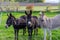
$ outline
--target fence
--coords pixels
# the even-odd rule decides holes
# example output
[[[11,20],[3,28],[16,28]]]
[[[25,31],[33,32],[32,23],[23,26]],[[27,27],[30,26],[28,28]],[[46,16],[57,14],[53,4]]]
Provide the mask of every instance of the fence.
[[[27,4],[33,4],[34,6],[33,10],[39,11],[42,10],[46,10],[47,6],[50,6],[49,10],[51,7],[51,9],[55,8],[53,9],[58,9],[58,3],[25,3],[13,2],[0,2],[0,9],[4,10],[2,11],[7,11],[7,10],[11,11],[15,11],[19,10],[17,11],[23,10],[27,10],[25,9]]]

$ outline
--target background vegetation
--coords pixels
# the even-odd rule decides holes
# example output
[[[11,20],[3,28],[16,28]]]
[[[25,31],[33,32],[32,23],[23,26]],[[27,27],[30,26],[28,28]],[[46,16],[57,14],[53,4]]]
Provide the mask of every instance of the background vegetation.
[[[13,2],[29,2],[27,3],[31,2],[29,3],[36,2],[34,3],[39,2],[43,2],[45,0],[0,0],[2,2],[10,2],[8,1]]]

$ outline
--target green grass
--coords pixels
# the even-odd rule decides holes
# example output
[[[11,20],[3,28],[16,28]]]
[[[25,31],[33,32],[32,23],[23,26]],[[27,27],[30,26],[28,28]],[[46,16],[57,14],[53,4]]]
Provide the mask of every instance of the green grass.
[[[14,40],[14,31],[12,26],[10,26],[7,30],[5,27],[6,21],[8,17],[6,13],[1,13],[3,14],[2,18],[2,22],[0,26],[0,40]],[[58,40],[56,39],[60,40],[60,30],[59,29],[57,30],[52,30],[52,39],[54,40]],[[36,40],[43,40],[43,31],[44,33],[43,29],[38,29],[38,35],[36,36],[35,37],[33,33],[33,39]],[[24,39],[28,40],[28,33],[25,33],[27,34],[23,36],[23,31],[22,28],[19,32],[19,40],[26,40]],[[26,14],[22,13],[13,12],[12,14],[17,18],[18,18],[23,15],[24,15]],[[46,15],[49,17],[53,17],[59,13],[51,13],[47,12]],[[33,15],[37,16],[38,17],[39,17],[39,13],[33,13]],[[47,36],[47,40],[49,39],[48,34]]]

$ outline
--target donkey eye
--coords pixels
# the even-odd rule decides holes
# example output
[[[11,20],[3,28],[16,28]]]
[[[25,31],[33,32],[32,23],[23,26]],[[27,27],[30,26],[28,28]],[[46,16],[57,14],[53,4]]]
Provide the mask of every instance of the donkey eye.
[[[43,22],[45,20],[40,20]]]
[[[9,20],[8,22],[10,22]]]

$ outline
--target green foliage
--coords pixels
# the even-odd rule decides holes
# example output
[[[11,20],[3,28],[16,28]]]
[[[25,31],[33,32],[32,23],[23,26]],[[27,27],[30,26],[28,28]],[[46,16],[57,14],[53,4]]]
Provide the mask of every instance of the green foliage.
[[[15,0],[15,2],[27,2],[27,1],[31,3],[33,2],[37,3],[35,2],[43,2],[43,0]]]
[[[23,2],[28,0],[15,0],[15,2]]]

